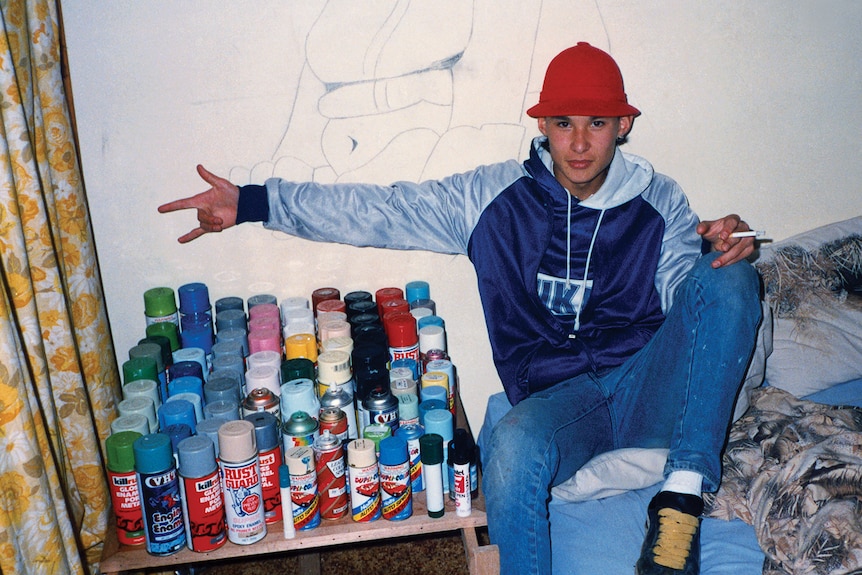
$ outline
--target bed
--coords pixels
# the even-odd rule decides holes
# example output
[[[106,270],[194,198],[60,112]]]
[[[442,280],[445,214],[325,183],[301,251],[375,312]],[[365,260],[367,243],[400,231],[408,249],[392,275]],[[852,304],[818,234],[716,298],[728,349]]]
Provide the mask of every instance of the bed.
[[[773,244],[764,244],[754,262],[764,282],[764,317],[754,354],[739,396],[724,458],[721,490],[708,498],[701,534],[703,575],[775,575],[797,573],[833,575],[862,572],[862,216],[818,228]],[[559,574],[631,574],[643,540],[647,505],[660,486],[666,450],[620,450],[597,457],[570,479],[553,489],[550,510],[553,571]],[[483,429],[489,429],[510,407],[503,393],[490,397]]]

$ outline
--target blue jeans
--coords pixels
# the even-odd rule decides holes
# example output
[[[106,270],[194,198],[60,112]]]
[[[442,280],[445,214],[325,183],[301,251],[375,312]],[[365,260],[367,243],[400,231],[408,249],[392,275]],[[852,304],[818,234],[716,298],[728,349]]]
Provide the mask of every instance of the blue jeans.
[[[670,448],[665,473],[676,470],[692,470],[704,475],[704,491],[717,490],[721,473],[720,461],[736,397],[753,350],[761,313],[758,275],[746,261],[715,270],[709,265],[717,253],[700,258],[676,292],[665,322],[646,346],[619,367],[603,374],[586,373],[534,394],[513,407],[492,430],[482,430],[485,497],[491,542],[500,547],[502,574],[551,574],[551,548],[548,509],[551,487],[565,481],[597,454],[625,447],[659,447]],[[613,541],[607,549],[596,552],[613,552]]]

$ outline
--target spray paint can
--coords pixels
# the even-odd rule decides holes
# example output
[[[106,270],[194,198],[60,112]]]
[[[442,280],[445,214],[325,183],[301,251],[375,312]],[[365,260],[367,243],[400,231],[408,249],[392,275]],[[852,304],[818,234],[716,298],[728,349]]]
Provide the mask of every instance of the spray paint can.
[[[456,379],[455,369],[453,363],[448,359],[441,358],[428,361],[426,365],[426,374],[433,373],[442,373],[446,375],[446,387],[448,395],[448,403],[449,409],[454,415],[455,411]],[[423,386],[426,384],[423,379]]]
[[[226,511],[226,521],[229,540],[235,544],[246,545],[254,543],[264,538],[266,534],[261,477],[254,428],[251,422],[244,420],[236,420],[222,424],[218,431],[221,475]]]
[[[146,290],[143,294],[146,324],[148,326],[156,323],[169,322],[175,325],[179,326],[179,317],[174,292],[172,288],[166,287],[157,287]]]
[[[301,446],[311,446],[319,434],[319,423],[307,413],[303,411],[296,411],[286,420],[282,424],[284,448],[285,452],[292,447]]]
[[[381,506],[382,515],[386,520],[397,521],[409,518],[413,512],[410,465],[407,443],[402,437],[392,436],[382,440],[379,447],[379,463]]]
[[[105,442],[107,459],[106,466],[112,506],[114,511],[118,542],[123,545],[140,545],[146,542],[140,496],[135,466],[133,443],[143,434],[133,431],[122,431],[110,435]]]
[[[364,414],[367,420],[363,426],[363,433],[366,426],[372,424],[383,424],[389,426],[394,434],[397,429],[399,424],[398,417],[398,401],[396,397],[391,394],[387,387],[379,387],[372,390],[363,402]]]
[[[281,439],[276,417],[267,412],[259,412],[245,417],[246,421],[251,421],[255,428],[256,443],[258,448],[264,507],[264,515],[266,523],[274,523],[282,519],[282,506],[278,473],[279,467],[282,463]]]
[[[147,551],[152,555],[163,556],[174,554],[182,549],[186,544],[186,538],[178,476],[174,460],[170,437],[162,433],[142,435],[133,442],[133,449],[142,509]]]
[[[350,355],[345,351],[335,350],[321,352],[318,357],[318,363],[317,386],[319,395],[322,397],[332,384],[347,386],[351,393],[354,387]]]
[[[250,391],[243,401],[241,406],[242,416],[245,417],[257,412],[268,412],[278,418],[280,413],[279,406],[279,397],[267,388],[257,388]]]
[[[346,418],[347,432],[347,437],[352,439],[358,437],[358,428],[353,394],[346,385],[335,384],[331,384],[320,399],[321,413],[324,408],[331,407],[338,408],[344,412]]]
[[[424,430],[420,424],[410,424],[400,427],[396,432],[396,436],[403,438],[407,443],[410,462],[411,484],[411,489],[413,493],[424,491],[423,475],[419,441],[420,437],[424,434]]]
[[[382,440],[393,435],[390,427],[383,424],[371,424],[365,428],[363,438],[371,441],[374,443],[376,452],[379,453],[379,445]]]
[[[187,544],[190,549],[197,552],[209,552],[223,546],[227,540],[224,504],[218,466],[215,457],[215,445],[209,437],[199,435],[183,439],[178,446],[179,470]]]
[[[323,407],[320,412],[319,421],[320,434],[328,430],[331,434],[335,436],[343,443],[348,439],[348,423],[346,414],[341,408],[334,406],[330,407]]]
[[[347,449],[348,468],[350,484],[351,515],[354,522],[371,522],[381,517],[381,501],[379,489],[379,471],[374,443],[367,439],[356,439],[349,443]]]
[[[388,337],[389,347],[390,361],[395,361],[403,358],[407,358],[418,362],[420,358],[419,353],[419,342],[415,318],[407,312],[402,314],[393,314],[393,316],[384,316],[384,323]]]
[[[285,461],[288,468],[290,479],[290,491],[293,508],[293,521],[296,530],[308,530],[316,527],[321,523],[319,504],[319,496],[317,488],[316,471],[313,449],[309,446],[297,446],[286,450],[285,455]]]
[[[316,462],[317,481],[320,500],[321,518],[326,519],[337,519],[343,517],[348,509],[348,501],[344,461],[344,451],[341,441],[327,430],[321,433],[313,443],[313,449]]]

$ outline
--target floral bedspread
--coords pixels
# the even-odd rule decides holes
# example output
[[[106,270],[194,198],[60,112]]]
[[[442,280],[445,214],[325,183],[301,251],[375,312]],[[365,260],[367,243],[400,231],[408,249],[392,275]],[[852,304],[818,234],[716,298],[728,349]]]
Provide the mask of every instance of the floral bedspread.
[[[718,492],[707,497],[707,516],[727,519],[739,518],[754,526],[759,543],[766,555],[763,570],[764,575],[862,574],[862,409],[850,407],[834,407],[797,399],[793,395],[773,387],[765,387],[754,391],[750,410],[733,425],[725,454],[722,484]]]

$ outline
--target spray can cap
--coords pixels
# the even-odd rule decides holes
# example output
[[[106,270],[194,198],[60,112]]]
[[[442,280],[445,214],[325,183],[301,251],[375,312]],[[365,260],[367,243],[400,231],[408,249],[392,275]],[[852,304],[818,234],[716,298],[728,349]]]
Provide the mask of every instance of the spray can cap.
[[[187,423],[177,423],[166,426],[162,431],[162,432],[170,437],[172,452],[176,453],[180,442],[185,439],[193,436],[194,430]]]
[[[405,287],[405,299],[411,303],[417,300],[426,299],[430,299],[430,287],[428,282],[420,280],[415,280],[407,283]]]
[[[211,307],[209,300],[208,288],[205,284],[196,282],[183,285],[178,288],[179,298],[180,304],[179,309],[182,314],[189,314],[200,313],[209,311]]]
[[[157,287],[146,290],[143,295],[145,310],[145,315],[154,318],[169,316],[177,312],[176,300],[172,289],[168,287]]]
[[[298,379],[313,379],[315,376],[314,364],[312,360],[302,357],[296,357],[282,362],[281,367],[281,372],[282,380],[284,383]]]
[[[143,474],[150,474],[164,472],[174,466],[174,460],[170,437],[163,433],[151,433],[137,438],[133,444],[136,471]]]
[[[443,437],[437,434],[432,433],[423,435],[419,440],[420,446],[420,459],[424,465],[432,465],[441,464],[443,460]]]
[[[177,445],[177,453],[179,465],[179,472],[183,477],[196,478],[205,477],[216,471],[217,467],[215,456],[215,447],[211,438],[203,435],[197,435],[183,438]]]
[[[220,457],[223,461],[237,463],[246,461],[252,458],[257,454],[257,450],[254,426],[250,421],[244,420],[234,420],[225,423],[220,427],[218,432]]]
[[[123,371],[123,379],[124,383],[140,379],[149,379],[158,380],[158,374],[156,361],[153,357],[147,356],[139,356],[130,359],[123,363],[122,367]]]
[[[161,365],[168,366],[173,362],[172,357],[172,353],[171,342],[169,338],[163,335],[153,334],[139,340],[138,345],[145,344],[153,344],[158,345],[161,352]]]
[[[105,444],[107,456],[107,466],[109,470],[119,473],[129,472],[134,471],[135,465],[133,445],[135,440],[143,435],[138,432],[129,430],[114,433],[107,438]]]
[[[171,350],[174,351],[180,348],[180,344],[179,329],[177,325],[172,322],[158,322],[147,326],[145,332],[148,337],[159,336],[166,337],[169,341]]]
[[[475,443],[471,435],[464,429],[460,428],[455,430],[454,437],[448,446],[448,462],[453,465],[456,464],[460,465],[469,464],[473,462],[475,454]]]
[[[165,370],[165,356],[163,355],[161,346],[154,342],[143,342],[129,349],[129,359],[133,359],[137,357],[151,357],[156,363],[156,370],[161,372]]]
[[[397,465],[402,464],[408,460],[408,452],[407,443],[403,438],[396,435],[387,437],[381,440],[379,444],[379,463],[383,465]]]
[[[264,411],[260,411],[247,415],[244,419],[251,422],[254,425],[256,441],[259,451],[269,451],[280,445],[279,429],[278,420],[272,413]]]

